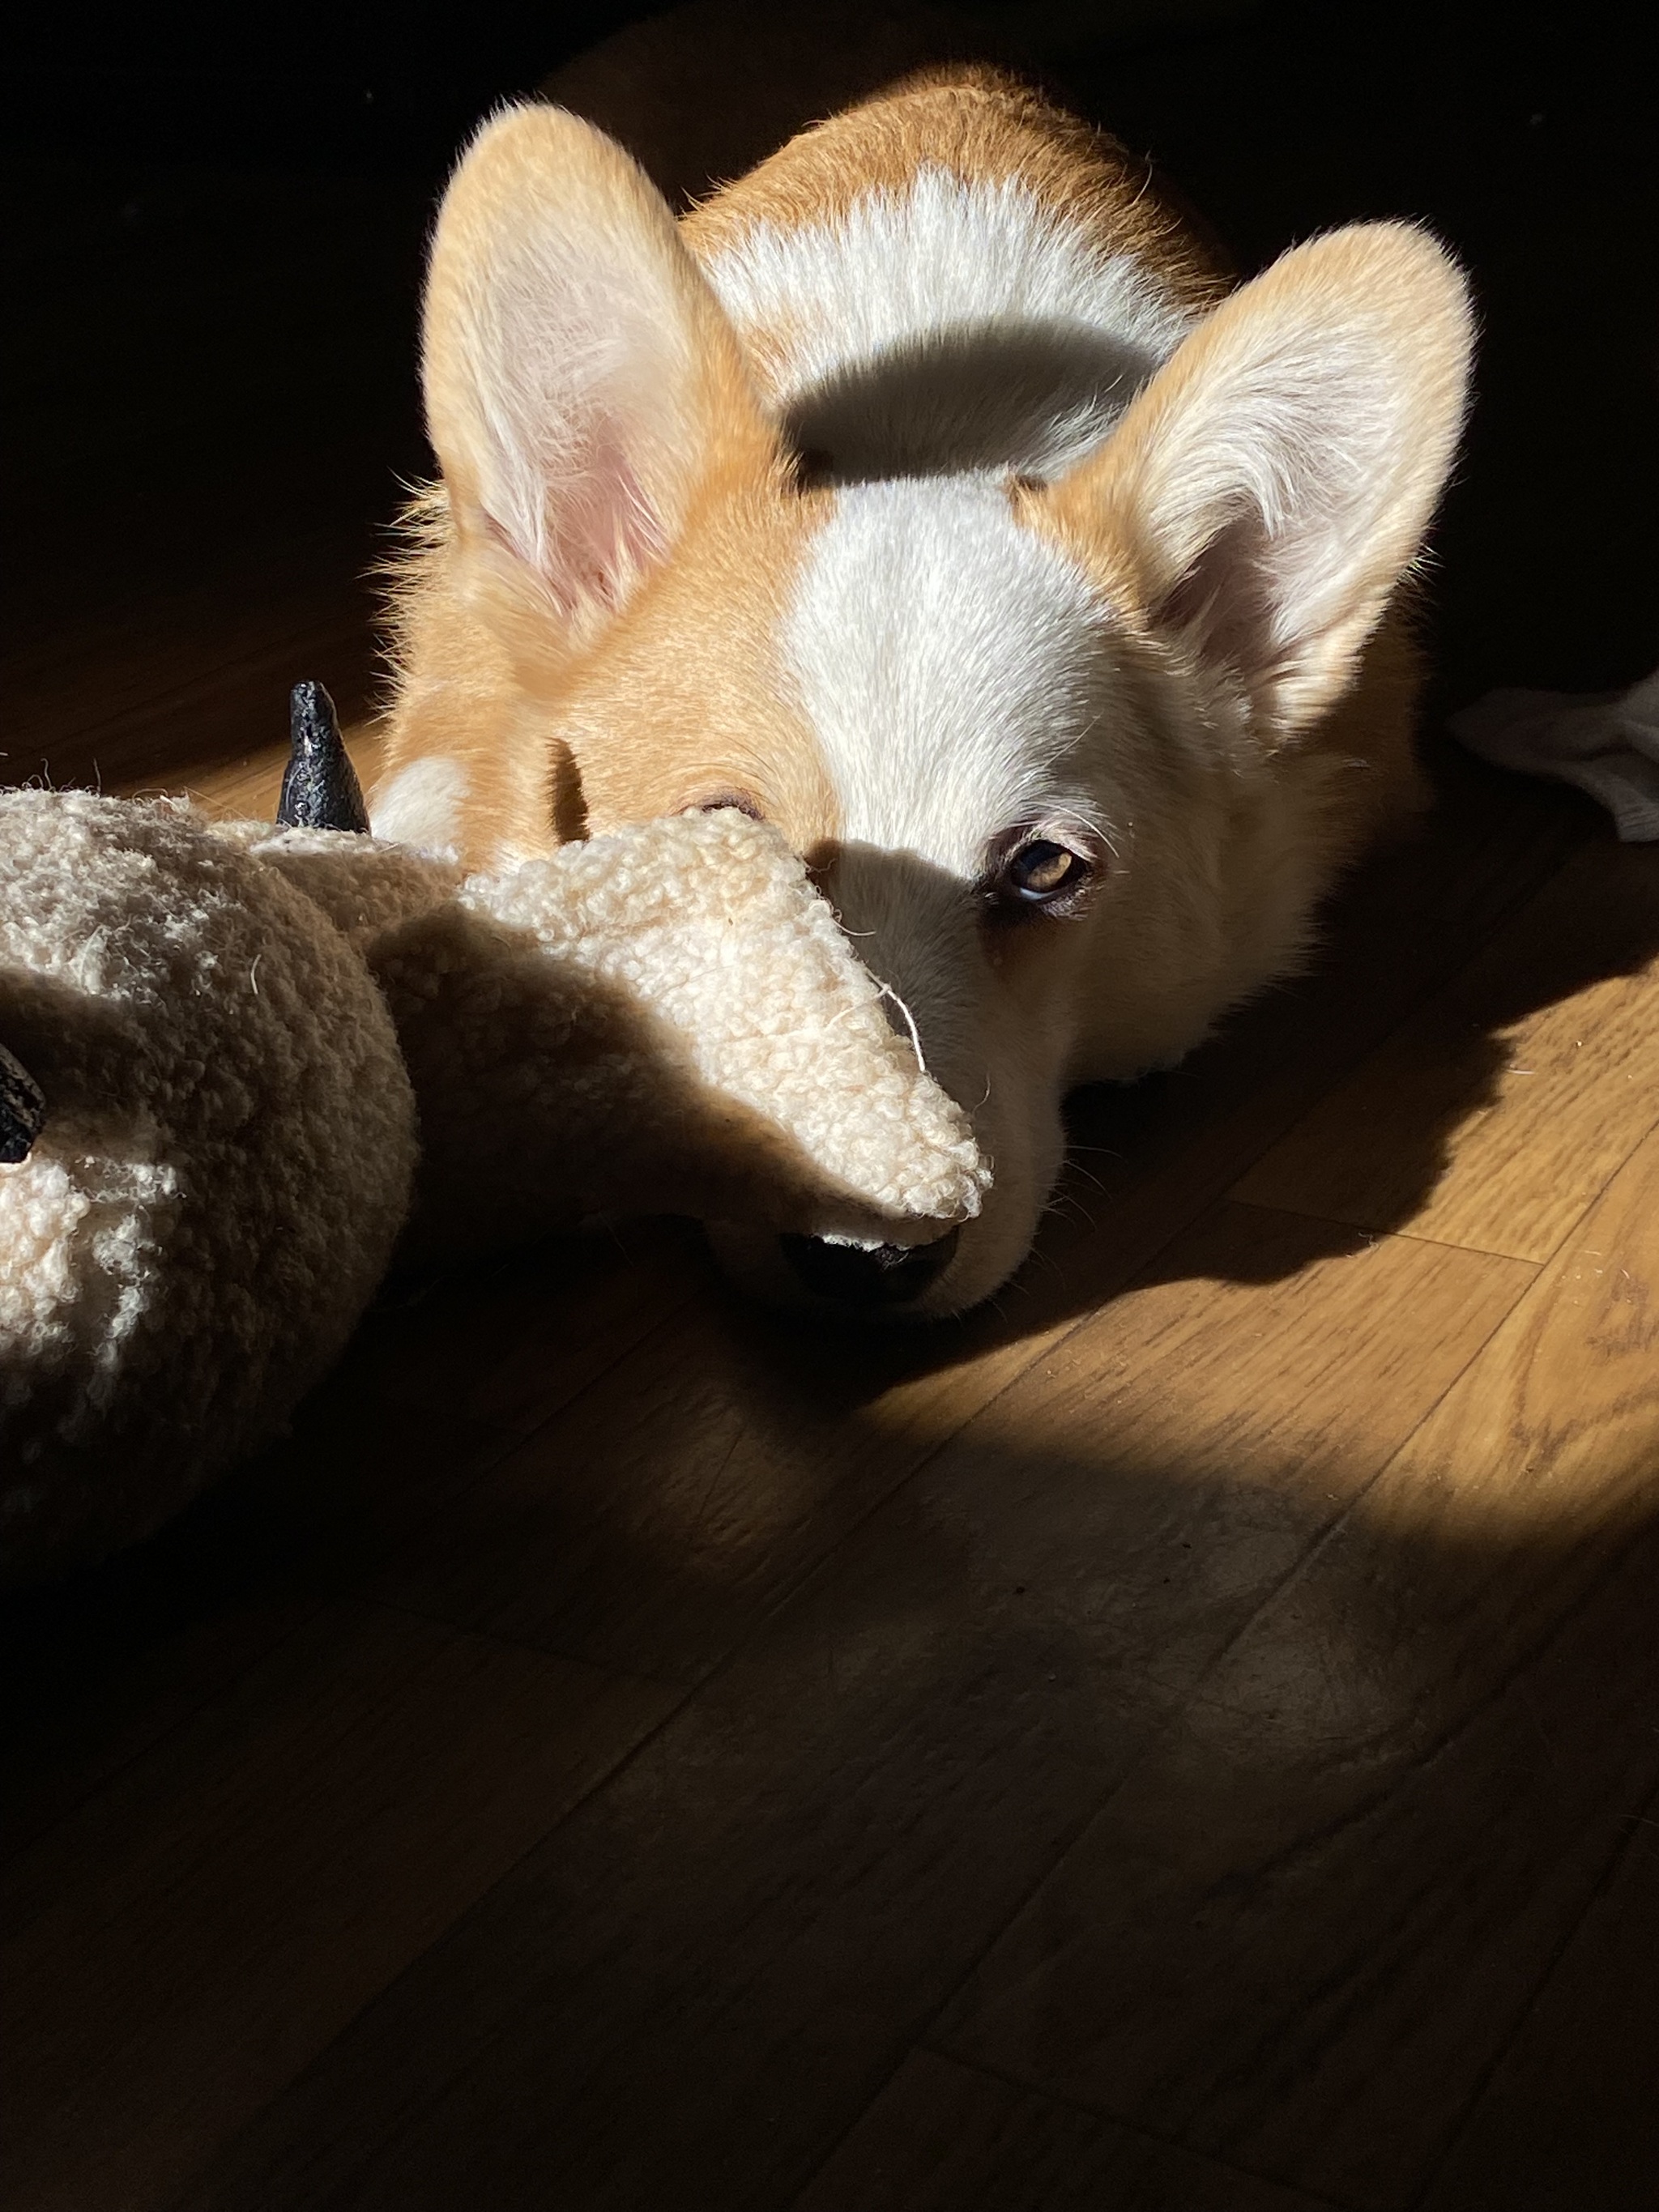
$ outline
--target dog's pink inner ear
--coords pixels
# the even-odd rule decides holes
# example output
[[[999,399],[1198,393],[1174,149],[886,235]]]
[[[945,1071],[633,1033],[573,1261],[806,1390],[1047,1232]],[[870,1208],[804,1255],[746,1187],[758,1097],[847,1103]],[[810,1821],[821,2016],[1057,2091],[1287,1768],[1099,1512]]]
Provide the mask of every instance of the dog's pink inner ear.
[[[766,439],[730,325],[680,240],[669,208],[620,147],[579,119],[549,107],[523,107],[495,120],[479,137],[453,180],[437,228],[426,301],[422,372],[429,427],[461,538],[510,552],[562,619],[620,606],[639,575],[667,556],[700,485],[734,448],[760,455]]]
[[[632,579],[665,557],[669,540],[662,517],[648,497],[622,439],[610,422],[594,422],[554,476],[559,495],[548,498],[544,478],[527,467],[517,497],[505,485],[482,501],[490,535],[534,571],[559,615],[570,619],[589,605],[609,611],[622,604]]]

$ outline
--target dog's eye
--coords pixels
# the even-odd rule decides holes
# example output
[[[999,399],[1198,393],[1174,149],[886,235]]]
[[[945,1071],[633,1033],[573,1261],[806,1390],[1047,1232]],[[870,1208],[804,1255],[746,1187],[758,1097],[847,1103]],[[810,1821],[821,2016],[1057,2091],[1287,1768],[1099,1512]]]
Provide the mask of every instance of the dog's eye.
[[[994,881],[993,895],[1001,904],[1018,909],[1060,905],[1081,889],[1091,872],[1090,865],[1079,853],[1054,841],[1036,837],[1015,847],[1002,861]]]
[[[1009,860],[1006,870],[1008,879],[1021,897],[1033,901],[1047,900],[1073,882],[1083,872],[1084,862],[1066,847],[1041,839],[1020,848]]]

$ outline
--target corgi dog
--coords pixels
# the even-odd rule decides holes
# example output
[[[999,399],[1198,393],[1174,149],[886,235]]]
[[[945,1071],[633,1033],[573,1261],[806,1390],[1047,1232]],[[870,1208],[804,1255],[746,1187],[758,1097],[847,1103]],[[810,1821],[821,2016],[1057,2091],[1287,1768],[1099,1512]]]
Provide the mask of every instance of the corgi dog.
[[[1298,964],[1319,898],[1369,832],[1410,804],[1415,663],[1399,599],[1452,465],[1465,406],[1472,321],[1464,280],[1434,239],[1404,222],[1368,222],[1313,239],[1239,287],[1121,148],[1009,78],[969,69],[913,81],[808,131],[679,221],[618,144],[559,108],[516,106],[484,126],[455,173],[437,224],[425,301],[422,388],[442,480],[424,497],[395,607],[398,680],[374,830],[485,864],[654,815],[731,805],[776,823],[811,870],[930,1071],[968,1114],[995,1175],[980,1215],[916,1249],[718,1237],[729,1265],[771,1294],[927,1316],[973,1307],[1019,1267],[1061,1164],[1063,1094],[1179,1060],[1228,1008]]]

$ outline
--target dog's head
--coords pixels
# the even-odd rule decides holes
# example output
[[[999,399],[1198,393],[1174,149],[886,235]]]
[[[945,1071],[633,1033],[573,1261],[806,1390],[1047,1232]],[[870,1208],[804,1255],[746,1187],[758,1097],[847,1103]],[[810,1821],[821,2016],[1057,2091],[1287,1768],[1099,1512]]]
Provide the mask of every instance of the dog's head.
[[[1070,1081],[1133,1073],[1182,1054],[1228,1004],[1293,960],[1343,835],[1342,787],[1368,741],[1326,734],[1439,497],[1462,417],[1469,323],[1462,282],[1434,241],[1405,225],[1359,226],[1300,246],[1170,341],[1108,435],[1048,474],[987,468],[891,477],[803,465],[785,416],[660,198],[611,141],[558,110],[526,108],[490,125],[459,171],[439,225],[426,311],[425,390],[450,513],[447,587],[512,670],[508,742],[550,762],[568,750],[592,827],[732,802],[777,823],[810,864],[927,1066],[970,1115],[997,1174],[990,1202],[953,1245],[894,1269],[835,1252],[749,1249],[735,1260],[781,1290],[936,1314],[985,1297],[1024,1258],[1061,1159],[1060,1098]]]

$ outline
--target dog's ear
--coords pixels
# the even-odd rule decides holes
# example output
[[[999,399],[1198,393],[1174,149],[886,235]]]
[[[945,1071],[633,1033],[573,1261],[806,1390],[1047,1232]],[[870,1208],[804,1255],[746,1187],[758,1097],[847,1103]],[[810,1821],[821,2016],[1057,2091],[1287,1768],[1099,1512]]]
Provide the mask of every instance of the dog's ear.
[[[450,184],[436,228],[425,300],[422,371],[428,426],[461,543],[521,606],[526,579],[556,627],[580,629],[622,604],[637,579],[667,553],[699,494],[723,474],[765,470],[774,449],[725,313],[684,247],[668,206],[624,150],[596,129],[556,107],[527,105],[498,116],[479,133]]]
[[[1053,486],[1029,495],[1044,521],[1131,607],[1127,611],[1242,684],[1264,734],[1282,738],[1304,726],[1339,696],[1400,575],[1418,552],[1452,462],[1462,418],[1473,328],[1466,285],[1449,258],[1428,235],[1403,223],[1352,226],[1295,249],[1228,298],[1182,344],[1135,399],[1103,447]]]

